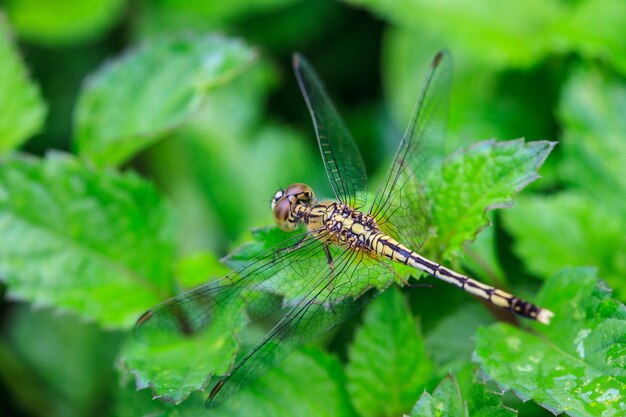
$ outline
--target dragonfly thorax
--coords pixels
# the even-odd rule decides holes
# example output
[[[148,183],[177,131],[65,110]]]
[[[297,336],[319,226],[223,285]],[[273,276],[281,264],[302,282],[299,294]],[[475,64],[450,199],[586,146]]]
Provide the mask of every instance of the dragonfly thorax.
[[[283,231],[290,231],[294,230],[302,219],[303,213],[305,209],[314,204],[315,200],[314,194],[312,190],[308,185],[301,183],[295,183],[283,190],[278,190],[273,197],[271,204],[275,222]]]
[[[369,248],[370,239],[374,236],[380,234],[380,230],[375,220],[372,216],[352,208],[346,204],[333,204],[328,207],[332,210],[323,217],[325,224],[325,230],[330,232],[330,240],[341,246],[346,246],[357,250]]]

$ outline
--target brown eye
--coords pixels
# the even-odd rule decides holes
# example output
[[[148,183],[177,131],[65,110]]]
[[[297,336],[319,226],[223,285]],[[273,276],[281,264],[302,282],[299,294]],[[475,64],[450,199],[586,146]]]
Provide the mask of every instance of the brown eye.
[[[289,222],[290,208],[290,203],[287,198],[283,197],[278,200],[274,206],[273,211],[275,223],[283,230],[288,231],[293,230],[293,225]]]
[[[303,202],[310,203],[313,201],[313,192],[309,186],[305,184],[301,183],[296,183],[289,186],[285,191],[285,195],[290,196],[296,196],[298,200]]]

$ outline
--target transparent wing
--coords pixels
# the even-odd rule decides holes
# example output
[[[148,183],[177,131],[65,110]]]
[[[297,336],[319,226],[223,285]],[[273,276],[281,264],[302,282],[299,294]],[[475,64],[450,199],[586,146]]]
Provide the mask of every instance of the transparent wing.
[[[375,260],[363,253],[345,249],[332,245],[327,248],[333,261],[331,269],[322,236],[314,237],[310,232],[297,234],[276,246],[261,253],[251,261],[226,277],[184,293],[165,302],[144,314],[138,321],[134,334],[142,341],[158,344],[175,342],[177,338],[188,337],[208,328],[230,330],[244,316],[248,323],[263,318],[271,321],[274,313],[286,313],[275,320],[271,331],[226,374],[215,387],[207,404],[217,404],[272,367],[295,348],[340,323],[393,282],[392,262]]]
[[[333,271],[317,271],[315,278],[303,292],[303,297],[293,305],[282,319],[278,321],[271,331],[242,358],[235,365],[215,386],[206,402],[208,407],[217,406],[250,382],[269,370],[296,348],[334,327],[356,312],[378,295],[393,282],[393,264],[386,260],[374,260],[366,254],[349,250],[344,251],[333,258]]]
[[[357,209],[365,206],[367,195],[367,176],[363,160],[356,144],[327,95],[323,86],[310,64],[301,55],[293,55],[293,65],[295,74],[312,118],[326,172],[337,200]]]
[[[426,196],[426,178],[430,170],[436,169],[443,153],[443,147],[447,124],[451,78],[451,58],[446,50],[439,52],[433,60],[405,133],[389,170],[375,197],[369,212],[377,221],[380,229],[416,250],[420,248],[424,242],[431,222],[429,202]]]
[[[224,277],[179,295],[146,312],[138,321],[135,328],[135,336],[146,342],[156,344],[171,343],[177,338],[191,336],[204,330],[209,326],[219,326],[227,330],[233,327],[236,320],[244,313],[249,322],[283,308],[284,298],[292,295],[292,288],[304,285],[313,278],[302,273],[308,269],[327,269],[327,262],[322,243],[308,232],[296,234],[277,245],[264,251],[235,271]]]

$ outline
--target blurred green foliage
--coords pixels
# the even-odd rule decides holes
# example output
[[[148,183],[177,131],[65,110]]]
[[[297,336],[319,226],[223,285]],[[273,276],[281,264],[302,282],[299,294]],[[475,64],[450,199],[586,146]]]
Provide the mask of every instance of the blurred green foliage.
[[[237,2],[194,0],[5,0],[0,6],[0,274],[3,297],[0,314],[0,414],[27,416],[140,415],[461,416],[550,416],[549,410],[575,416],[621,416],[626,406],[626,329],[624,318],[626,255],[626,3],[620,0],[518,1],[249,0]],[[291,53],[301,51],[319,71],[362,151],[373,185],[384,176],[433,54],[447,46],[455,59],[448,147],[449,157],[439,195],[432,196],[435,232],[425,252],[467,273],[537,301],[556,312],[553,326],[528,325],[489,309],[458,290],[442,284],[432,288],[390,289],[358,316],[313,345],[299,350],[221,407],[207,412],[200,389],[211,385],[211,374],[224,372],[246,340],[239,337],[237,317],[230,332],[205,335],[186,344],[155,347],[135,342],[130,329],[141,312],[174,294],[223,275],[229,269],[217,260],[229,252],[228,267],[243,262],[276,237],[272,228],[255,232],[253,243],[248,230],[272,224],[269,202],[276,189],[296,181],[309,183],[319,196],[331,196],[307,112],[290,69]],[[525,403],[500,393],[512,389]],[[180,402],[176,405],[151,398],[151,394]]]

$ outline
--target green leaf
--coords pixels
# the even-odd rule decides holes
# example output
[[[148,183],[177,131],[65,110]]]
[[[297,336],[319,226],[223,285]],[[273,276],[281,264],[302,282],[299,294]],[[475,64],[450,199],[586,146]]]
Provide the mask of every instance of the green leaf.
[[[299,416],[350,417],[356,415],[350,403],[344,384],[344,377],[340,362],[335,358],[316,349],[308,348],[294,353],[278,366],[244,388],[234,396],[217,408],[207,410],[204,405],[205,395],[194,394],[188,400],[177,406],[156,401],[149,402],[143,392],[134,392],[129,388],[123,388],[116,398],[116,415],[140,415],[193,416],[201,415],[214,416],[256,416],[263,417]]]
[[[84,318],[96,321],[107,328],[128,328],[144,310],[165,298],[171,291],[169,270],[174,254],[174,225],[172,213],[153,187],[132,173],[120,174],[110,171],[101,172],[88,167],[65,155],[53,154],[42,160],[21,156],[6,159],[0,166],[0,257],[0,275],[7,285],[9,297],[32,302],[35,306],[50,306],[64,310],[70,310]]]
[[[160,398],[176,404],[186,399],[195,392],[206,388],[214,375],[225,374],[232,365],[239,348],[239,333],[246,322],[242,303],[238,302],[227,308],[215,309],[211,319],[211,325],[198,334],[178,334],[173,328],[165,329],[158,326],[138,329],[123,347],[120,357],[126,370],[133,375],[138,389],[150,388],[154,398]],[[209,276],[219,277],[225,268],[211,255],[203,253],[183,258],[176,266],[177,277],[184,290],[207,282]]]
[[[183,252],[211,249],[219,253],[230,249],[228,243],[241,237],[253,225],[266,225],[273,220],[268,201],[278,188],[278,177],[281,181],[301,180],[304,174],[313,171],[307,168],[315,158],[304,158],[311,155],[306,143],[297,132],[280,125],[265,122],[265,103],[275,76],[268,63],[262,60],[234,82],[213,90],[203,103],[202,109],[172,135],[150,150],[151,168],[160,183],[167,190],[178,210],[182,213],[181,236],[184,240],[181,245]],[[215,181],[215,172],[221,173],[220,181]]]
[[[423,0],[402,0],[393,2],[382,0],[344,0],[349,3],[364,7],[385,18],[402,28],[432,39],[434,44],[448,46],[473,59],[482,61],[492,68],[501,68],[506,66],[529,67],[539,62],[551,53],[575,52],[587,57],[607,59],[622,71],[626,71],[626,47],[623,41],[626,33],[623,23],[626,13],[626,6],[621,0],[600,0],[562,3],[557,1],[533,0],[522,2],[482,2],[478,5],[470,0],[445,1],[435,2]]]
[[[91,39],[99,36],[113,25],[119,18],[126,2],[122,0],[65,0],[61,1],[33,0],[6,0],[5,5],[7,13],[21,37],[30,41],[50,46],[71,44]]]
[[[537,197],[533,196],[520,198],[515,209],[506,212],[503,216],[503,225],[514,237],[514,251],[523,259],[528,270],[539,277],[548,277],[566,266],[578,266],[593,265],[599,268],[601,276],[614,286],[620,299],[626,298],[626,283],[623,278],[626,273],[626,235],[624,227],[623,215],[614,212],[614,206],[604,204],[579,193],[570,191],[548,196]],[[546,238],[537,239],[538,235]]]
[[[464,51],[475,59],[482,59],[497,67],[506,64],[526,66],[538,61],[548,53],[554,39],[551,32],[563,16],[561,5],[556,1],[533,0],[522,2],[482,2],[478,4],[470,0],[435,2],[420,0],[389,1],[379,0],[347,0],[347,2],[364,7],[400,26],[414,31],[418,30],[427,36],[439,38],[437,44],[453,45],[456,49]]]
[[[238,348],[238,342],[234,334],[243,323],[242,318],[235,320],[231,316],[227,322],[232,326],[227,326],[214,323],[208,330],[197,336],[191,336],[187,338],[175,338],[165,343],[150,343],[146,340],[137,339],[128,341],[121,355],[126,367],[135,377],[137,389],[150,388],[155,398],[162,398],[170,402],[178,403],[186,399],[192,392],[205,389],[214,374],[223,374],[227,372],[234,358]]]
[[[441,381],[432,395],[426,392],[424,392],[412,410],[410,416],[413,417],[451,417],[455,416],[462,417],[468,417],[467,409],[464,406],[459,387],[457,382],[453,375],[449,375]]]
[[[463,259],[463,265],[466,270],[472,271],[473,277],[484,282],[497,284],[506,282],[506,275],[501,263],[499,241],[498,237],[499,229],[497,226],[485,229],[478,235],[474,241],[465,246],[465,251],[466,255]],[[496,212],[488,212],[487,215],[490,223],[493,223]]]
[[[416,397],[431,375],[431,363],[426,353],[425,343],[421,334],[420,326],[413,318],[404,298],[397,288],[393,287],[372,304],[366,311],[364,323],[357,333],[354,341],[349,350],[349,362],[347,368],[348,388],[355,406],[362,416],[393,416],[409,410],[414,402]]]
[[[210,410],[212,415],[227,416],[241,416],[245,415],[264,416],[352,416],[356,414],[350,403],[345,387],[345,377],[340,363],[337,358],[313,348],[307,348],[291,355],[277,367],[214,410]]]
[[[467,150],[457,152],[447,159],[443,169],[443,180],[441,184],[433,187],[436,191],[434,198],[434,223],[437,227],[436,249],[442,252],[444,258],[460,252],[464,242],[475,239],[476,234],[490,224],[486,212],[493,209],[510,207],[513,202],[512,198],[529,183],[538,178],[537,171],[554,146],[555,142],[539,141],[526,143],[520,139],[506,142],[487,141],[478,143]]]
[[[575,5],[568,15],[560,22],[559,32],[562,36],[559,41],[566,41],[570,49],[579,53],[589,59],[598,58],[612,63],[622,74],[626,74],[626,44],[622,41],[626,36],[626,27],[622,24],[626,18],[626,3],[620,0],[597,0],[593,1],[584,1],[570,4]]]
[[[459,416],[486,417],[513,417],[517,415],[516,411],[503,405],[501,395],[491,391],[482,383],[475,380],[475,371],[472,366],[466,365],[460,371],[457,379],[454,374],[449,374],[441,381],[432,395],[424,391],[411,413],[411,417],[455,417]]]
[[[31,136],[40,131],[47,111],[46,105],[42,100],[39,88],[29,79],[26,68],[20,58],[4,16],[0,12],[0,62],[3,62],[0,66],[0,156],[16,148]]]
[[[535,334],[504,324],[497,324],[480,330],[477,334],[475,358],[485,373],[504,389],[512,390],[523,400],[532,399],[555,413],[565,412],[572,416],[622,416],[626,410],[624,395],[626,388],[626,307],[610,297],[610,291],[596,278],[592,269],[587,268],[563,270],[546,282],[537,299],[537,303],[551,310],[556,314],[550,326],[534,325]]]
[[[142,45],[103,67],[88,80],[80,96],[76,112],[76,132],[75,137],[80,154],[91,159],[99,166],[114,165],[122,163],[144,148],[183,123],[199,110],[207,93],[213,89],[232,81],[254,61],[256,52],[239,41],[215,35],[192,35],[188,34],[162,38]]]
[[[153,399],[150,391],[146,390],[138,391],[133,383],[123,380],[115,386],[113,391],[111,412],[108,414],[113,417],[140,416],[156,416],[163,417],[173,415],[180,416],[180,406],[170,405],[166,403]],[[191,408],[195,405],[196,413],[207,412],[203,405],[203,401],[200,395],[196,393],[184,403],[184,408]]]
[[[177,10],[183,10],[187,12],[203,16],[207,19],[219,22],[227,21],[242,16],[250,14],[268,13],[274,9],[287,6],[302,0],[244,0],[236,2],[209,2],[202,0],[165,0],[160,2],[169,7],[173,7]]]
[[[471,357],[474,347],[474,341],[473,337],[477,329],[482,326],[492,323],[493,319],[485,308],[478,303],[472,303],[462,307],[442,318],[427,335],[426,340],[427,346],[433,360],[439,369],[455,370],[467,363]],[[450,342],[454,339],[454,343]]]
[[[562,145],[563,156],[562,173],[565,180],[581,188],[599,200],[604,201],[606,206],[620,207],[623,218],[626,211],[623,195],[626,191],[626,177],[623,173],[626,162],[626,120],[622,115],[626,113],[626,83],[620,79],[602,75],[600,71],[579,67],[570,77],[564,89],[559,107],[559,117],[564,127]]]
[[[470,416],[475,417],[515,417],[517,412],[503,404],[502,393],[493,391],[486,385],[483,379],[477,380],[477,369],[468,362],[456,375],[460,389]]]

